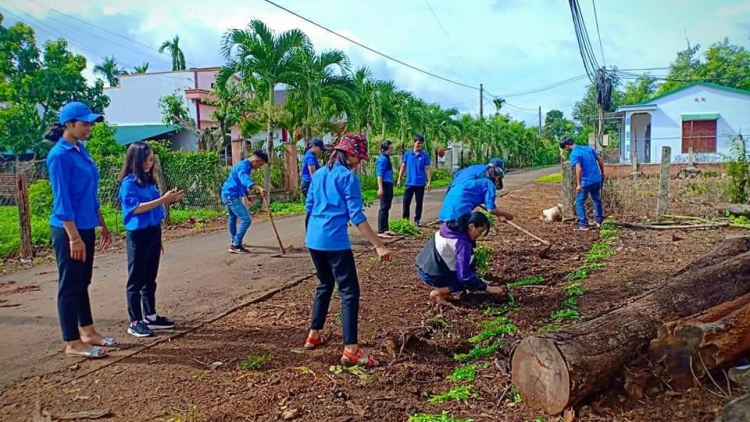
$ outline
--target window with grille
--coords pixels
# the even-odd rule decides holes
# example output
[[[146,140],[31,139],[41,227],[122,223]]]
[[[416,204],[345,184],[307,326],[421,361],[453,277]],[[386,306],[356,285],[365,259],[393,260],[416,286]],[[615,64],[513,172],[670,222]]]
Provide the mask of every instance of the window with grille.
[[[689,149],[692,143],[694,153],[716,153],[717,149],[717,120],[693,120],[682,122],[682,153],[685,154],[689,153]]]

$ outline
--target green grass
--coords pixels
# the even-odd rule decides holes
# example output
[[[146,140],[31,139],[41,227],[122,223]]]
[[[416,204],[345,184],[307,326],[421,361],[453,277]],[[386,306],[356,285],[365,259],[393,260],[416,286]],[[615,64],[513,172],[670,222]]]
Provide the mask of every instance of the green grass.
[[[474,382],[476,375],[476,366],[469,364],[463,366],[457,367],[454,371],[447,379],[454,382]]]
[[[170,224],[184,224],[191,218],[198,220],[206,220],[218,218],[226,216],[226,210],[202,209],[170,209]]]
[[[471,398],[475,398],[479,397],[479,394],[471,391],[471,386],[462,385],[454,387],[450,390],[436,395],[431,396],[428,402],[431,404],[442,404],[449,401],[457,401],[465,403]]]
[[[474,419],[458,419],[451,416],[444,410],[440,415],[436,415],[421,413],[410,415],[407,422],[474,422]]]
[[[558,172],[560,173],[556,173],[549,175],[543,176],[537,179],[536,180],[537,183],[561,183],[562,181],[562,172]]]
[[[502,316],[508,312],[515,309],[514,307],[515,301],[513,295],[509,293],[507,296],[507,301],[505,304],[498,306],[486,306],[481,314],[485,317],[497,317]]]
[[[545,279],[541,276],[535,276],[523,279],[513,282],[506,284],[509,289],[525,286],[536,285],[540,285],[544,283]]]
[[[562,308],[555,311],[550,315],[553,320],[564,321],[577,321],[583,319],[578,309],[572,308]]]
[[[484,277],[488,271],[490,263],[490,259],[493,253],[493,249],[486,245],[480,245],[474,249],[473,264],[477,273],[480,277]]]
[[[305,214],[305,207],[304,203],[300,202],[274,202],[270,204],[274,217],[275,216]]]
[[[569,281],[576,281],[586,279],[592,271],[603,267],[605,264],[597,263],[589,263],[591,264],[586,264],[580,267],[566,276]]]
[[[577,282],[574,282],[563,288],[563,292],[569,297],[580,296],[584,295],[587,291],[587,290],[581,287],[581,283]]]
[[[256,371],[260,369],[262,365],[268,362],[272,359],[271,355],[267,354],[262,355],[250,355],[245,358],[240,364],[240,369],[247,371]]]
[[[516,389],[515,387],[511,387],[510,391],[509,392],[509,396],[511,399],[513,403],[518,404],[522,402],[522,398],[520,394]]]
[[[368,189],[362,191],[363,200],[367,202],[378,201],[377,193],[377,189]],[[432,182],[432,187],[435,188],[445,187],[449,185],[451,181],[449,180],[436,180]],[[403,196],[405,190],[404,187],[394,187],[394,196]]]
[[[547,332],[556,331],[565,328],[565,326],[563,325],[558,324],[554,323],[550,323],[543,326],[539,327],[538,331],[541,332]]]
[[[388,222],[389,230],[390,230],[399,235],[408,235],[415,236],[420,234],[419,229],[410,221],[406,219],[401,219],[397,220],[392,220]]]
[[[454,360],[459,361],[468,361],[480,359],[491,356],[496,353],[500,346],[500,342],[496,342],[486,347],[475,346],[469,353],[463,354],[458,354],[454,355]]]

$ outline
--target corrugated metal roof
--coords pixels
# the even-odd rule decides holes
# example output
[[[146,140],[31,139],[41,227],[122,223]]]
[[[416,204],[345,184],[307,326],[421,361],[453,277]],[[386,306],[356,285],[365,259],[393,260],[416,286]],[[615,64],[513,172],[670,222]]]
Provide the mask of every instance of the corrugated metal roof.
[[[117,126],[116,129],[115,138],[118,144],[123,145],[129,145],[135,142],[147,140],[172,132],[180,131],[181,127],[176,125],[150,124],[150,125]]]

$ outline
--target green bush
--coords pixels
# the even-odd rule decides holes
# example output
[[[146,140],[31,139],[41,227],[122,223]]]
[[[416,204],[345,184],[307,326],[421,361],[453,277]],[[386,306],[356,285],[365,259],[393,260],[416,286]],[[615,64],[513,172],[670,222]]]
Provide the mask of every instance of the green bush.
[[[50,181],[45,179],[39,179],[29,185],[28,190],[30,211],[33,216],[44,218],[50,216],[52,210],[53,196]]]
[[[445,168],[435,168],[432,172],[432,181],[434,182],[440,180],[451,180],[451,174],[449,170]]]

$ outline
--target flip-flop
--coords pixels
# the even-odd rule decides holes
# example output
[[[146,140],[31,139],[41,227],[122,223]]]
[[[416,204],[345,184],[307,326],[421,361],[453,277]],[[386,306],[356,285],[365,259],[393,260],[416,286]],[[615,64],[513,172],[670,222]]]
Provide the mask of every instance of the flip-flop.
[[[95,345],[91,343],[88,343],[96,346],[109,347],[113,347],[118,345],[118,343],[115,338],[109,337],[103,337],[102,341],[98,344]]]
[[[376,235],[380,238],[385,239],[391,239],[394,237],[386,233],[379,233]]]
[[[105,357],[108,355],[105,350],[98,346],[93,346],[88,350],[84,352],[75,351],[71,352],[66,352],[66,356],[71,357],[92,359],[96,359]]]
[[[396,236],[398,235],[394,232],[389,230],[384,232],[386,233],[385,234],[392,236]]]

